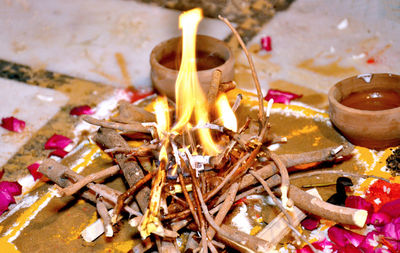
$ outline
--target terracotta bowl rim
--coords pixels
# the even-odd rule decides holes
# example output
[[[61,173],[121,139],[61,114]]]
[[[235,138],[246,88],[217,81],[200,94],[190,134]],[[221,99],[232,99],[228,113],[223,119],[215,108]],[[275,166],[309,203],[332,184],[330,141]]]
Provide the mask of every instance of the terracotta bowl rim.
[[[338,82],[333,85],[330,89],[328,93],[328,100],[330,105],[339,109],[342,111],[347,111],[348,113],[360,115],[380,115],[380,116],[384,115],[388,115],[396,113],[400,113],[400,107],[398,107],[390,109],[374,111],[368,110],[361,110],[346,106],[342,104],[335,98],[333,94],[338,88],[338,84],[351,79],[358,78],[358,75],[356,76],[349,77]],[[371,73],[371,75],[377,75],[390,77],[395,76],[400,79],[400,75],[395,74],[391,73]],[[400,89],[400,83],[399,85],[399,91]]]
[[[217,69],[225,68],[227,66],[233,61],[234,61],[233,53],[231,49],[225,42],[214,37],[209,36],[207,35],[197,34],[197,37],[202,37],[206,39],[214,40],[217,43],[221,44],[228,52],[228,57],[223,64],[220,65],[214,68],[207,69],[203,70],[197,70],[198,74],[201,75],[201,73],[205,73],[211,71],[211,72]],[[178,36],[163,41],[156,45],[153,49],[150,55],[150,64],[170,72],[178,74],[180,70],[176,70],[169,68],[168,68],[161,64],[156,59],[155,55],[157,50],[164,44],[170,41],[175,40],[176,40],[182,37],[183,36]]]

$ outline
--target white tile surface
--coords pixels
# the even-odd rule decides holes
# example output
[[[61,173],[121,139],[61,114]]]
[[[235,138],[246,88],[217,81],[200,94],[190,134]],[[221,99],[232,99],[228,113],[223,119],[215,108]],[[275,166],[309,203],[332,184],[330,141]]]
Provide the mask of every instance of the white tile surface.
[[[170,10],[155,6],[130,1],[114,0],[29,0],[0,0],[0,58],[54,71],[90,80],[119,86],[123,85],[121,72],[114,57],[116,52],[122,53],[127,63],[130,75],[135,86],[150,86],[150,74],[149,56],[153,47],[163,40],[180,35],[180,31],[178,27],[178,11]],[[229,35],[229,29],[220,20],[204,19],[200,24],[199,33],[222,39]]]
[[[311,0],[297,0],[285,11],[279,12],[269,23],[265,24],[261,31],[249,44],[259,43],[261,36],[270,35],[272,39],[272,47],[271,56],[268,60],[269,65],[265,63],[265,58],[255,60],[259,67],[258,71],[264,90],[268,90],[268,83],[278,79],[308,87],[323,93],[327,93],[331,85],[344,78],[343,76],[329,76],[307,70],[296,66],[301,62],[307,59],[313,59],[316,66],[327,65],[338,60],[339,66],[356,68],[359,73],[386,72],[399,73],[400,67],[400,10],[399,1],[387,0],[383,1],[375,0],[358,1],[354,0],[333,0],[329,1]],[[373,64],[366,64],[367,57],[374,57],[377,62]],[[360,58],[363,52],[366,56]],[[339,23],[343,26],[338,28]],[[348,26],[345,25],[347,19]]]
[[[0,98],[0,118],[13,116],[21,120],[24,120],[26,124],[24,131],[21,133],[14,133],[0,127],[0,166],[4,165],[10,157],[22,147],[32,136],[40,128],[59,111],[60,107],[66,104],[68,100],[67,96],[57,91],[51,89],[43,88],[18,82],[0,78],[0,87],[1,93]]]

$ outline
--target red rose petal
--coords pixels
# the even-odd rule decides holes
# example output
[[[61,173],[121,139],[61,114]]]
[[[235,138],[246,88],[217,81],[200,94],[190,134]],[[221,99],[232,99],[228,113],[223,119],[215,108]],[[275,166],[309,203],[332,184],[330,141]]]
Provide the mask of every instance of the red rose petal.
[[[0,180],[3,176],[4,174],[4,170],[3,168],[0,172]]]
[[[4,182],[0,182],[0,215],[5,211],[7,210],[9,205],[16,202],[15,201],[14,196],[19,195],[22,193],[22,189],[21,185],[17,182],[16,182],[2,181]]]
[[[78,115],[76,116],[83,115],[90,115],[94,114],[94,112],[91,108],[90,106],[86,105],[81,105],[83,106],[78,106],[73,108],[72,110],[71,108],[70,115]]]
[[[53,151],[49,154],[49,158],[51,156],[56,156],[62,158],[64,158],[68,153],[68,152],[62,149],[57,149]]]
[[[349,243],[350,243],[356,247],[358,247],[365,238],[365,236],[355,233],[351,231],[334,226],[335,227],[331,227],[328,229],[328,233],[329,239],[340,247],[343,247]]]
[[[318,217],[310,216],[306,218],[301,222],[301,224],[305,229],[309,230],[313,230],[317,228],[320,224],[320,218]]]
[[[69,144],[73,141],[67,137],[60,135],[54,134],[53,136],[49,138],[47,142],[45,144],[45,149],[63,149]]]
[[[400,199],[395,199],[397,200],[394,200],[385,204],[380,208],[380,212],[381,212],[385,213],[394,218],[400,216]]]
[[[274,99],[274,102],[277,103],[289,104],[291,100],[296,99],[302,97],[302,95],[300,95],[288,92],[278,90],[270,89],[269,88],[267,95],[265,96],[265,100],[269,101],[270,99]]]
[[[28,169],[30,173],[33,177],[35,181],[38,179],[40,179],[43,175],[42,173],[38,172],[38,167],[39,169],[40,165],[39,163],[34,163],[30,165],[26,168]]]
[[[25,127],[25,122],[14,117],[9,117],[5,118],[2,118],[2,121],[1,126],[6,129],[10,131],[19,132],[19,133],[23,131]]]
[[[127,96],[130,103],[132,103],[136,101],[144,98],[148,96],[153,94],[155,92],[152,90],[137,90],[133,88],[126,88],[124,91],[125,95]]]
[[[266,37],[262,37],[261,40],[261,45],[262,49],[267,50],[265,51],[270,51],[272,50],[272,46],[271,37],[269,36],[264,36]]]

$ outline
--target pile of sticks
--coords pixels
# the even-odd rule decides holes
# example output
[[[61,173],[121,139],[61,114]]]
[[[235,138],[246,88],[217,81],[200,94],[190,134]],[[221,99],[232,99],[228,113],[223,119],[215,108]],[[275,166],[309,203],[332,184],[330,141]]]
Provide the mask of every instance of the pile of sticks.
[[[128,215],[130,224],[138,229],[143,240],[141,244],[134,247],[133,252],[143,252],[157,245],[159,252],[179,252],[176,239],[184,230],[190,234],[185,247],[187,251],[215,252],[228,251],[233,248],[241,252],[267,252],[272,249],[288,231],[292,230],[297,237],[306,241],[296,228],[306,212],[340,223],[363,227],[367,217],[366,211],[332,205],[290,184],[287,168],[299,165],[327,161],[334,161],[350,155],[354,147],[346,142],[340,146],[299,154],[278,155],[268,149],[268,145],[285,140],[270,133],[269,111],[271,102],[265,112],[263,99],[257,77],[251,59],[245,50],[252,68],[259,99],[259,111],[257,119],[248,118],[237,132],[225,128],[217,119],[206,125],[187,128],[179,134],[168,134],[162,139],[156,131],[157,125],[155,115],[138,106],[124,102],[120,103],[118,116],[111,118],[111,121],[96,119],[88,115],[81,117],[87,122],[101,127],[92,138],[115,162],[114,166],[84,177],[51,159],[45,159],[38,170],[57,184],[59,195],[64,196],[75,195],[86,199],[95,203],[102,222],[102,227],[98,229],[108,237],[113,236],[113,227],[123,216],[124,212]],[[249,235],[223,223],[224,219],[236,201],[249,195],[266,191],[283,213],[256,236]],[[222,149],[219,154],[212,156],[201,156],[203,151],[196,138],[195,131],[200,127],[210,128],[217,143]],[[234,88],[234,83],[220,83],[221,72],[215,70],[210,90],[207,95],[212,111],[212,103],[219,94]],[[115,175],[121,171],[130,188],[123,193],[95,181]],[[127,137],[142,140],[143,144],[138,147],[132,147],[126,142]],[[166,148],[167,160],[159,160],[159,153],[165,142],[168,137],[168,144]],[[238,96],[233,107],[234,111],[240,104],[241,96]],[[221,19],[231,27],[228,20]],[[173,102],[169,101],[170,107],[174,108]]]

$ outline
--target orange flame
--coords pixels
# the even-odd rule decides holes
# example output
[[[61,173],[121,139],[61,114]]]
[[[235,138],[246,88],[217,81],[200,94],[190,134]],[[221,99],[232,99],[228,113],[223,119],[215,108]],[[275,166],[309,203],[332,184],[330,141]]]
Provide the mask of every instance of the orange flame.
[[[176,100],[176,117],[178,120],[173,129],[173,131],[178,131],[186,126],[190,119],[194,110],[196,122],[199,125],[203,125],[208,122],[208,113],[207,102],[200,86],[197,74],[196,59],[196,34],[198,25],[202,17],[202,10],[198,8],[180,14],[179,21],[179,26],[182,30],[182,59],[180,68],[176,82],[175,94]],[[213,140],[209,129],[201,128],[198,131],[202,146],[206,154],[213,155],[218,153],[219,149]]]
[[[216,104],[219,116],[222,120],[223,125],[227,128],[235,132],[237,131],[237,120],[234,113],[231,108],[229,102],[225,93],[222,93],[218,98],[216,102]]]
[[[170,125],[170,120],[169,113],[168,102],[166,97],[158,97],[156,101],[155,100],[154,109],[156,114],[157,126],[157,132],[159,136],[160,139],[164,139],[166,137],[165,133],[169,131]],[[168,139],[166,139],[160,151],[159,158],[160,161],[165,160],[163,161],[168,161],[168,158],[166,148],[167,143]]]

